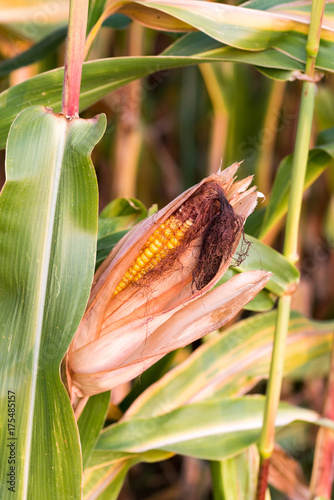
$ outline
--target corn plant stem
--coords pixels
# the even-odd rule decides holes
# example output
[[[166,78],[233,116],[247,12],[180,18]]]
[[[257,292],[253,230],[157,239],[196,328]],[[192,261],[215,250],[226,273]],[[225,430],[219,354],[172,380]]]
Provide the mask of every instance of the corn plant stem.
[[[85,41],[88,12],[88,0],[70,0],[69,22],[65,61],[65,65],[63,91],[62,112],[65,116],[72,117],[78,117],[81,78]]]
[[[285,240],[283,254],[292,264],[298,260],[297,248],[298,240],[298,231],[302,200],[303,190],[312,126],[314,105],[315,85],[313,81],[315,74],[315,63],[319,47],[322,18],[325,4],[325,0],[313,0],[310,26],[306,48],[307,57],[305,74],[307,80],[303,82],[301,101],[295,144],[295,148],[292,169],[292,175],[285,235]],[[259,446],[259,450],[261,462],[259,474],[257,500],[264,500],[266,492],[270,457],[274,449],[275,426],[275,420],[280,397],[284,364],[285,346],[289,323],[291,300],[290,290],[279,299],[278,306],[276,328],[267,394],[263,425]]]
[[[273,352],[270,369],[270,373],[267,392],[267,397],[264,420],[259,448],[262,461],[271,457],[274,445],[275,420],[280,397],[282,376],[284,366],[282,359],[284,360],[285,348],[285,344],[290,316],[291,295],[283,295],[278,303],[277,316]]]
[[[311,133],[314,106],[315,86],[314,82],[303,82],[302,95],[299,113],[298,124],[292,168],[292,175],[286,224],[285,237],[283,253],[291,263],[297,262],[298,258],[297,250],[298,240],[298,229],[301,209],[305,175],[306,171]]]

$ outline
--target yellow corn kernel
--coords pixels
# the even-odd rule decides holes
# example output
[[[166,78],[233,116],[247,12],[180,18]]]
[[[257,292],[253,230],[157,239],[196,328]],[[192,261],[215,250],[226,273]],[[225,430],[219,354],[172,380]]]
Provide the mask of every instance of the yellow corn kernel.
[[[159,248],[161,248],[162,244],[158,239],[155,239],[154,242],[151,243],[149,247],[150,250],[154,253],[158,252]]]
[[[130,284],[137,281],[156,266],[162,259],[166,258],[168,253],[176,248],[180,243],[180,241],[193,223],[190,219],[184,222],[178,219],[174,216],[171,216],[151,235],[146,243],[140,251],[138,256],[132,265],[118,284],[114,292],[114,296],[126,288]]]
[[[144,255],[150,259],[152,259],[154,255],[154,254],[150,249],[149,247],[144,250]]]
[[[150,258],[146,256],[145,252],[144,254],[145,250],[140,256],[141,260],[146,264],[150,262]]]
[[[140,258],[142,257],[138,257],[136,260],[136,264],[141,268],[144,268],[145,266],[145,262]]]

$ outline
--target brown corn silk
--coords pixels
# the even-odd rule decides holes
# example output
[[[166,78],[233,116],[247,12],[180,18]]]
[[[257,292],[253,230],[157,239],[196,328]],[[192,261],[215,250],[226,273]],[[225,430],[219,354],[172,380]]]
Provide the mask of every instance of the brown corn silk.
[[[197,264],[193,271],[193,283],[199,291],[212,280],[217,273],[221,263],[231,257],[234,242],[244,222],[244,218],[235,214],[233,208],[227,200],[221,185],[217,182],[213,181],[205,184],[183,204],[178,208],[176,212],[157,228],[147,241],[130,267],[116,287],[113,296],[117,295],[128,286],[134,284],[145,285],[158,273],[167,272],[193,240],[201,235],[200,250]]]

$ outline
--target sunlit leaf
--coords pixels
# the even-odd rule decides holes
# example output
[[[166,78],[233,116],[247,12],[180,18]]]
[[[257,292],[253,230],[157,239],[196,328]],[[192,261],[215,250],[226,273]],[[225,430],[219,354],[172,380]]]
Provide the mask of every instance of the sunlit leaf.
[[[86,466],[98,437],[99,433],[102,428],[105,421],[110,400],[110,391],[93,396],[88,401],[78,421],[78,427],[80,435],[81,451],[82,454],[83,470]]]
[[[21,113],[14,122],[8,139],[6,162],[7,181],[0,197],[0,241],[1,255],[0,272],[1,360],[0,364],[1,413],[6,416],[8,392],[15,393],[16,403],[15,423],[16,471],[16,494],[18,498],[80,498],[81,460],[77,429],[68,396],[59,376],[59,365],[83,315],[93,278],[97,224],[97,185],[94,170],[89,158],[92,149],[104,131],[105,121],[103,116],[87,121],[76,119],[69,121],[62,115],[56,115],[42,107],[32,107]],[[1,453],[1,471],[8,471],[7,453]],[[1,436],[1,448],[5,451],[9,436],[3,429]],[[12,492],[2,485],[1,499],[13,498]]]
[[[95,450],[92,455],[89,468],[85,471],[84,475],[83,486],[84,500],[92,500],[98,494],[100,500],[116,500],[123,483],[126,474],[131,467],[137,463],[142,462],[156,462],[169,458],[172,454],[168,452],[156,451],[150,451],[145,453],[139,454],[120,453],[101,450]]]
[[[239,265],[235,269],[243,272],[258,269],[270,271],[274,274],[266,286],[266,289],[278,295],[280,295],[295,286],[299,279],[300,274],[296,267],[291,264],[284,256],[272,248],[249,235],[245,235],[245,239],[250,243],[245,260]],[[242,241],[237,251],[238,255],[238,250],[242,254],[244,244]]]
[[[273,337],[275,328],[276,312],[260,314],[239,322],[231,327],[221,335],[212,339],[199,348],[183,363],[168,373],[160,380],[145,391],[133,404],[128,411],[127,415],[146,416],[152,416],[160,414],[175,408],[188,402],[200,401],[215,397],[227,397],[246,393],[260,380],[268,377]],[[290,318],[284,373],[298,378],[326,372],[328,368],[332,343],[333,322],[318,322],[312,321],[294,312]]]
[[[57,49],[60,44],[65,40],[67,33],[67,26],[60,28],[48,35],[29,49],[8,60],[4,60],[0,62],[0,78],[19,68],[36,62],[49,55],[52,51]]]
[[[83,68],[80,101],[80,110],[85,109],[112,91],[132,81],[146,76],[157,71],[201,63],[209,61],[239,60],[239,57],[227,56],[221,54],[204,57],[195,53],[190,57],[174,57],[170,56],[112,58],[84,63]],[[0,126],[0,146],[4,148],[9,128],[16,115],[26,107],[30,105],[39,104],[52,108],[56,111],[61,111],[63,77],[63,69],[60,68],[41,74],[8,89],[0,94],[1,121]],[[257,59],[255,64],[261,64]]]
[[[104,19],[109,15],[116,12],[125,14],[151,28],[170,31],[189,31],[198,30],[220,42],[238,49],[250,51],[259,51],[274,48],[283,52],[292,58],[302,62],[306,61],[306,53],[305,49],[310,13],[306,12],[295,3],[291,15],[287,9],[276,6],[275,12],[253,8],[247,8],[247,4],[239,6],[193,0],[185,2],[178,0],[161,0],[141,2],[134,0],[119,0],[109,4],[98,22],[90,33],[88,40],[88,46],[96,35]],[[332,16],[325,12],[321,36],[321,44],[317,60],[317,67],[321,69],[334,70],[331,54],[333,39],[331,22]]]
[[[133,418],[113,425],[103,431],[100,436],[96,446],[96,450],[125,451],[135,453],[144,452],[150,450],[163,450],[211,460],[222,460],[232,456],[258,441],[263,421],[264,397],[245,397],[233,399],[218,399],[205,402],[190,404],[152,418]],[[281,402],[276,421],[276,426],[280,427],[288,424],[296,420],[302,420],[308,422],[320,422],[319,417],[315,412],[291,406]]]
[[[278,223],[287,212],[289,192],[291,183],[292,165],[293,157],[290,155],[281,162],[275,178],[275,181],[258,237],[261,239]],[[325,148],[320,147],[309,151],[309,154],[307,168],[304,185],[306,189],[319,177],[331,160],[331,156],[326,152]]]
[[[213,486],[214,496],[214,500],[229,500],[227,499],[242,500],[247,499],[251,500],[255,498],[258,477],[259,455],[256,445],[253,445],[234,457],[221,461],[212,461],[210,464]]]
[[[295,8],[293,15],[289,17],[287,11],[282,15],[277,7],[274,14],[267,10],[248,9],[243,6],[236,6],[193,0],[185,2],[178,0],[165,0],[147,1],[143,4],[134,0],[119,0],[108,4],[100,22],[111,13],[120,12],[152,28],[170,31],[184,31],[197,29],[217,40],[228,45],[247,50],[259,50],[271,47],[281,48],[281,44],[286,45],[287,33],[292,36],[296,34],[307,35],[308,30],[304,10],[299,18]],[[322,40],[331,40],[331,30],[326,27],[322,27]],[[94,31],[98,29],[98,24]]]
[[[148,215],[146,207],[138,200],[131,198],[117,198],[107,205],[100,214],[99,219],[99,223],[98,238],[120,231],[130,229],[137,223]]]

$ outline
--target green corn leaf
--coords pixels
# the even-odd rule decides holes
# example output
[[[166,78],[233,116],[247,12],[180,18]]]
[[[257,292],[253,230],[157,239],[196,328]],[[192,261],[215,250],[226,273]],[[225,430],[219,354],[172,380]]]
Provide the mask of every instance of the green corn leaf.
[[[245,231],[262,240],[275,225],[279,223],[286,214],[288,207],[288,198],[291,180],[292,164],[293,156],[289,155],[282,160],[277,173],[267,208],[261,208],[250,215],[245,224]],[[317,139],[317,146],[309,151],[307,168],[304,186],[304,190],[311,186],[331,163],[334,157],[334,128],[330,128],[320,133]]]
[[[60,44],[64,41],[67,35],[67,25],[56,30],[47,36],[27,50],[10,59],[5,60],[0,62],[0,77],[3,77],[9,74],[10,72],[27,65],[29,65],[41,60],[43,58],[49,56],[52,51],[56,50]]]
[[[98,239],[97,246],[96,269],[99,267],[109,254],[116,244],[129,230],[124,230],[122,231],[114,232],[103,237]]]
[[[184,35],[168,47],[162,54],[163,56],[194,57],[200,57],[207,60],[215,60],[237,62],[249,64],[269,69],[286,71],[286,79],[290,79],[294,71],[302,71],[304,67],[303,62],[298,61],[279,51],[274,48],[270,48],[259,51],[248,51],[224,45],[202,32],[192,32]]]
[[[217,399],[205,402],[189,404],[155,417],[141,418],[134,417],[106,428],[100,435],[96,446],[96,450],[123,451],[134,453],[139,453],[151,450],[161,450],[188,455],[198,458],[213,460],[221,460],[233,456],[258,441],[262,427],[264,403],[264,397],[248,397],[229,399]],[[333,427],[333,423],[320,420],[318,414],[312,411],[281,403],[276,420],[276,427],[284,426],[294,421],[299,420],[315,423],[321,423]]]
[[[259,239],[264,238],[270,231],[282,218],[286,214],[288,207],[288,200],[291,182],[292,166],[293,156],[291,155],[283,159],[276,175],[274,184],[270,198],[258,236]],[[330,149],[330,143],[325,147],[320,146],[309,152],[307,168],[304,186],[305,191],[318,178],[328,165],[332,159],[328,152]],[[331,148],[334,143],[333,140]]]
[[[235,500],[255,500],[256,496],[259,460],[259,454],[256,446],[253,445],[234,457],[219,462],[213,460],[210,465],[212,480],[214,500],[228,500],[233,498]]]
[[[0,291],[1,359],[0,363],[1,409],[4,425],[1,431],[1,468],[3,472],[0,495],[3,500],[13,498],[12,492],[7,489],[6,476],[9,467],[7,451],[8,438],[15,438],[16,498],[80,499],[81,461],[78,433],[68,396],[59,376],[59,365],[76,330],[85,308],[93,276],[97,227],[97,184],[94,170],[89,157],[92,149],[104,132],[106,119],[102,116],[87,121],[79,119],[69,120],[39,106],[26,109],[14,121],[8,138],[6,162],[7,181],[0,197]],[[15,417],[15,435],[9,435],[7,427],[7,399],[15,393],[16,410]]]
[[[183,363],[168,373],[160,380],[147,389],[132,405],[126,414],[147,417],[166,412],[192,401],[200,401],[215,397],[227,397],[245,393],[261,380],[268,377],[276,317],[276,311],[256,315],[246,320],[241,321],[231,327],[222,334],[211,339],[198,349]],[[289,325],[289,334],[286,347],[286,355],[284,371],[285,376],[299,377],[325,374],[328,369],[332,342],[333,321],[329,322],[312,321],[296,313],[292,313]]]
[[[143,428],[154,429],[159,425],[154,418],[157,415],[162,415],[188,402],[204,400],[208,398],[234,396],[247,391],[262,378],[266,377],[269,371],[269,363],[275,324],[276,312],[266,314],[262,314],[241,322],[227,330],[225,334],[209,341],[200,348],[183,363],[146,390],[133,404],[125,417],[130,421],[137,418],[143,419]],[[328,370],[332,340],[333,323],[312,322],[294,312],[290,322],[290,332],[287,344],[287,356],[284,374],[302,378],[307,373],[309,377],[315,374],[324,373]],[[105,477],[109,477],[111,489],[120,467],[125,471],[132,466],[133,455],[129,454],[126,462],[126,453],[96,449],[91,456],[89,478],[92,491],[100,485],[99,467],[105,467],[104,471]],[[144,454],[139,454],[137,461],[144,461]],[[121,467],[118,460],[123,460]],[[206,445],[211,447],[211,442]]]
[[[98,238],[120,231],[130,229],[137,223],[148,216],[147,209],[139,200],[132,198],[117,198],[107,205],[100,214],[99,219],[99,223]]]
[[[85,470],[83,484],[83,496],[84,500],[91,500],[98,495],[99,500],[116,500],[123,483],[126,474],[131,467],[137,463],[142,462],[146,462],[150,463],[164,460],[173,455],[171,453],[159,451],[151,451],[139,454],[120,453],[101,450],[95,450],[92,455],[90,462],[90,468]]]
[[[295,286],[299,279],[299,271],[281,254],[272,248],[251,236],[245,233],[245,241],[241,241],[235,254],[236,259],[246,251],[246,257],[241,264],[228,270],[216,286],[226,282],[237,273],[254,270],[266,270],[272,272],[273,275],[263,290],[250,302],[245,306],[245,310],[260,311],[270,310],[274,304],[274,299],[271,293],[279,296]],[[248,247],[247,242],[250,244]]]
[[[272,47],[290,49],[292,54],[294,50],[293,44],[289,44],[289,37],[302,36],[305,44],[308,31],[309,13],[305,12],[303,8],[299,9],[295,2],[292,17],[284,6],[281,10],[277,5],[274,13],[268,10],[249,9],[242,5],[237,7],[229,5],[194,0],[187,2],[172,0],[161,0],[141,2],[134,0],[119,0],[108,6],[104,13],[103,18],[115,12],[123,13],[151,28],[172,31],[192,31],[196,29],[223,43],[244,50],[261,50]],[[327,11],[324,16],[324,20],[321,39],[327,42],[332,41],[332,29],[326,25]]]
[[[59,47],[60,44],[65,41],[67,34],[67,26],[62,26],[44,37],[44,38],[25,51],[10,59],[7,59],[0,62],[0,78],[6,76],[11,72],[22,67],[32,64],[39,61],[48,56]],[[121,14],[116,14],[105,20],[103,25],[115,29],[124,29],[130,24],[131,20],[127,17]]]
[[[89,6],[87,24],[87,32],[89,32],[102,14],[105,7],[106,1],[107,0],[94,0],[96,1],[89,2]]]
[[[305,22],[291,20],[286,16],[279,17],[279,12],[273,13],[208,2],[190,2],[185,4],[170,3],[166,2],[145,2],[145,8],[141,2],[118,2],[112,5],[120,7],[127,4],[132,16],[144,22],[147,16],[152,24],[159,17],[161,21],[168,19],[166,27],[170,30],[170,22],[176,26],[182,25],[183,29],[197,29],[201,31],[199,39],[184,38],[166,51],[164,55],[155,57],[115,58],[84,63],[82,79],[80,109],[86,108],[110,92],[134,80],[160,70],[201,63],[207,61],[229,61],[242,62],[265,68],[288,71],[285,77],[290,78],[293,71],[303,71],[305,60],[305,44],[307,29]],[[9,127],[16,115],[28,105],[39,104],[51,107],[57,111],[61,108],[63,70],[60,68],[37,76],[7,90],[0,95],[0,107],[2,114],[2,120],[0,128],[0,147],[4,147]],[[318,70],[334,71],[332,53],[333,47],[332,32],[329,28],[323,30],[320,51],[317,60]],[[221,20],[219,16],[226,11],[227,15]],[[280,18],[279,27],[274,24]],[[155,25],[159,30],[163,25]],[[156,16],[158,8],[160,14]]]
[[[296,267],[291,264],[284,256],[272,248],[259,241],[258,239],[246,234],[244,239],[250,243],[247,252],[247,254],[243,262],[234,269],[244,272],[254,270],[266,270],[272,272],[273,275],[267,284],[266,289],[278,295],[281,295],[297,285],[300,274]],[[244,244],[242,241],[238,248],[241,256]]]
[[[137,463],[137,460],[125,459],[118,463],[101,467],[86,471],[83,488],[83,500],[91,500],[96,497],[100,500],[117,500],[119,493],[121,489],[127,473],[130,468]]]
[[[83,468],[84,470],[89,460],[90,456],[98,437],[99,433],[103,426],[105,421],[110,400],[110,391],[108,391],[103,393],[95,395],[89,398],[87,403],[78,421],[78,427],[80,435]]]
[[[158,71],[197,64],[202,62],[227,61],[241,60],[237,57],[221,54],[204,57],[195,53],[190,57],[175,57],[169,56],[113,58],[96,61],[87,62],[83,64],[82,80],[80,98],[80,110],[85,109],[112,91],[117,89],[132,81]],[[29,105],[44,105],[57,111],[61,110],[63,75],[63,67],[41,74],[8,89],[0,94],[1,121],[0,126],[0,147],[5,147],[9,127],[17,114]],[[159,85],[160,80],[157,80],[155,85]],[[260,64],[258,58],[255,64]],[[271,59],[267,58],[267,63]],[[246,60],[251,63],[251,59]]]

